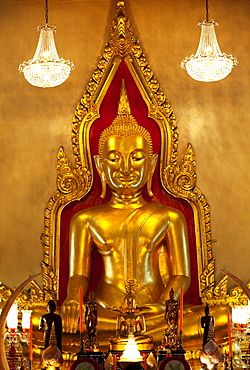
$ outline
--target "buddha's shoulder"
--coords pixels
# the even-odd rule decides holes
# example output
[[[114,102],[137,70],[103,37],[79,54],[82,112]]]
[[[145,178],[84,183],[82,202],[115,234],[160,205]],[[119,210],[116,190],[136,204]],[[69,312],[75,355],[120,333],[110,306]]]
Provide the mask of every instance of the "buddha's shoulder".
[[[93,216],[97,217],[97,216],[105,213],[105,211],[108,211],[108,207],[109,208],[106,203],[103,204],[87,208],[77,212],[72,218],[72,220],[77,221],[81,221],[86,220],[90,217],[94,217]]]
[[[184,217],[183,213],[179,210],[175,208],[167,206],[161,203],[152,201],[147,204],[146,207],[148,206],[152,209],[156,209],[154,211],[155,216],[156,215],[160,214],[163,217],[175,219],[176,218],[184,218]]]

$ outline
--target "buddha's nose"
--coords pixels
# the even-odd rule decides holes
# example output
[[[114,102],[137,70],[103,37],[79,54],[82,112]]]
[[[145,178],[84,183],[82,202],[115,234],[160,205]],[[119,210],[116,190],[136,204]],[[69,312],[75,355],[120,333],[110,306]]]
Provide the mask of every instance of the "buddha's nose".
[[[132,167],[131,162],[129,158],[123,158],[121,164],[121,169],[124,175],[129,175],[130,171],[131,173]]]

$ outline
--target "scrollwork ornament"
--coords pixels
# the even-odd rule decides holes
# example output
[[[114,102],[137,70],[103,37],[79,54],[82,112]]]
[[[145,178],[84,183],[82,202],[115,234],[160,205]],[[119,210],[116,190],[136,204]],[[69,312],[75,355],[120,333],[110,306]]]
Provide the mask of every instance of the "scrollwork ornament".
[[[38,283],[34,280],[30,283],[30,294],[34,303],[37,304],[43,303],[44,301],[44,295],[43,291]]]
[[[221,279],[219,283],[215,287],[215,283],[212,284],[205,289],[204,288],[202,299],[203,303],[207,303],[211,305],[226,304],[232,307],[237,306],[243,306],[248,305],[248,298],[243,291],[241,287],[237,286],[231,290],[228,294],[228,277],[226,276]]]
[[[224,276],[215,287],[214,290],[214,297],[219,300],[224,301],[227,297],[227,290],[228,280],[226,276]]]
[[[63,148],[60,148],[58,154],[57,177],[57,183],[58,189],[64,196],[64,202],[69,202],[69,201],[82,198],[88,191],[90,187],[91,181],[91,176],[90,172],[85,168],[81,167],[73,168],[72,164],[69,161],[64,152]]]
[[[204,270],[200,277],[200,284],[201,284],[200,288],[202,295],[203,298],[205,298],[209,292],[213,291],[213,290],[215,286],[215,280],[214,276],[215,268],[215,260],[213,259],[207,266]]]
[[[42,290],[39,285],[35,282],[33,285],[31,281],[30,286],[29,290],[25,290],[19,294],[18,299],[18,304],[19,310],[25,310],[30,309],[34,306],[39,305],[43,305],[44,303],[44,294]]]
[[[194,190],[196,186],[196,164],[193,151],[191,144],[189,144],[185,155],[180,165],[170,165],[164,170],[163,177],[163,182],[166,188],[174,195],[180,196],[187,199],[194,201],[196,197]]]
[[[10,297],[13,292],[14,291],[6,286],[6,285],[1,282],[0,283],[0,301],[5,301]]]
[[[117,1],[117,8],[116,15],[111,28],[109,38],[109,46],[122,56],[120,57],[124,58],[126,54],[129,54],[136,41],[135,38],[134,33],[126,12],[124,1]]]
[[[236,287],[230,290],[228,300],[230,305],[248,305],[248,298],[247,296],[240,287]],[[248,289],[250,286],[250,284],[247,284]]]
[[[241,298],[244,294],[240,287],[234,288],[229,295],[227,291],[228,283],[228,277],[224,276],[216,286],[214,277],[215,263],[214,259],[207,267],[201,277],[201,281],[202,287],[201,286],[202,294],[202,299],[203,303],[207,303],[211,305],[222,304],[229,304],[231,307],[235,304],[242,304],[243,300]]]
[[[44,299],[47,301],[51,299],[56,301],[57,299],[57,277],[53,270],[51,266],[43,262],[42,261],[43,279],[43,285]]]
[[[34,281],[33,280],[30,284],[30,288],[21,292],[16,299],[18,303],[18,306],[19,310],[25,309],[31,309],[34,305],[44,303],[44,295],[42,290],[38,284]],[[15,291],[15,288],[13,289],[8,288],[7,286],[1,283],[0,284],[0,302],[6,302],[14,291]]]

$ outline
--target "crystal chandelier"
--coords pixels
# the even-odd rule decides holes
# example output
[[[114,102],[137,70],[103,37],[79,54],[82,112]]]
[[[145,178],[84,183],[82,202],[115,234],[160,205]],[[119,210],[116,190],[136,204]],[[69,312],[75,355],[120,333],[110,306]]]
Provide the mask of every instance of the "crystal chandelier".
[[[48,0],[45,0],[45,20],[46,24],[43,26],[39,25],[37,29],[40,35],[37,47],[33,59],[26,61],[19,65],[19,71],[24,73],[24,76],[27,81],[34,86],[46,88],[47,87],[53,87],[57,86],[61,84],[69,77],[70,73],[74,68],[73,62],[66,60],[62,58],[59,58],[55,44],[53,32],[57,32],[55,26],[48,25]]]
[[[218,26],[218,24],[212,20],[213,21],[209,21],[208,6],[208,0],[206,0],[206,20],[205,20],[197,25],[201,27],[201,34],[199,43],[198,48],[195,55],[192,54],[190,57],[186,57],[181,63],[181,68],[186,70],[189,75],[194,79],[198,81],[209,82],[218,81],[226,77],[231,71],[234,65],[237,65],[238,63],[237,59],[232,56],[221,52],[216,36],[214,26]]]

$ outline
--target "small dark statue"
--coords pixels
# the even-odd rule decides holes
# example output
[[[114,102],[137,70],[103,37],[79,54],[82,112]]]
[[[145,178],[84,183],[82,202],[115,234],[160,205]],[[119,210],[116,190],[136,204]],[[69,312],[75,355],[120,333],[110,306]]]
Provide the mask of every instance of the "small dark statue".
[[[40,320],[39,329],[40,330],[44,330],[44,349],[48,348],[50,346],[50,342],[53,323],[54,323],[55,334],[56,340],[56,345],[62,353],[62,321],[61,316],[55,313],[56,307],[56,303],[52,300],[51,299],[48,303],[47,308],[48,313],[43,315]]]
[[[88,349],[92,350],[93,349],[97,349],[99,346],[97,340],[96,342],[97,328],[97,302],[96,302],[94,297],[94,293],[91,291],[89,294],[89,298],[85,303],[85,321],[86,329],[87,339],[85,339],[85,348]]]
[[[210,315],[209,305],[207,303],[206,306],[204,310],[205,316],[204,315],[201,319],[201,326],[204,330],[203,337],[203,348],[209,340],[215,341],[214,340],[214,327],[215,323],[214,321],[214,317]]]
[[[159,349],[163,350],[176,348],[177,344],[178,320],[178,315],[179,305],[178,303],[174,298],[175,293],[172,287],[169,294],[169,299],[165,303],[166,308],[165,315],[166,324],[165,333],[163,336],[162,344]]]
[[[223,357],[220,349],[215,342],[215,338],[214,325],[215,324],[214,317],[210,315],[209,305],[207,303],[204,310],[205,314],[201,319],[201,326],[204,330],[203,337],[203,341],[202,345],[203,347],[202,351],[200,355],[200,361],[204,364],[202,368],[205,370],[216,370],[219,363],[222,361]]]

